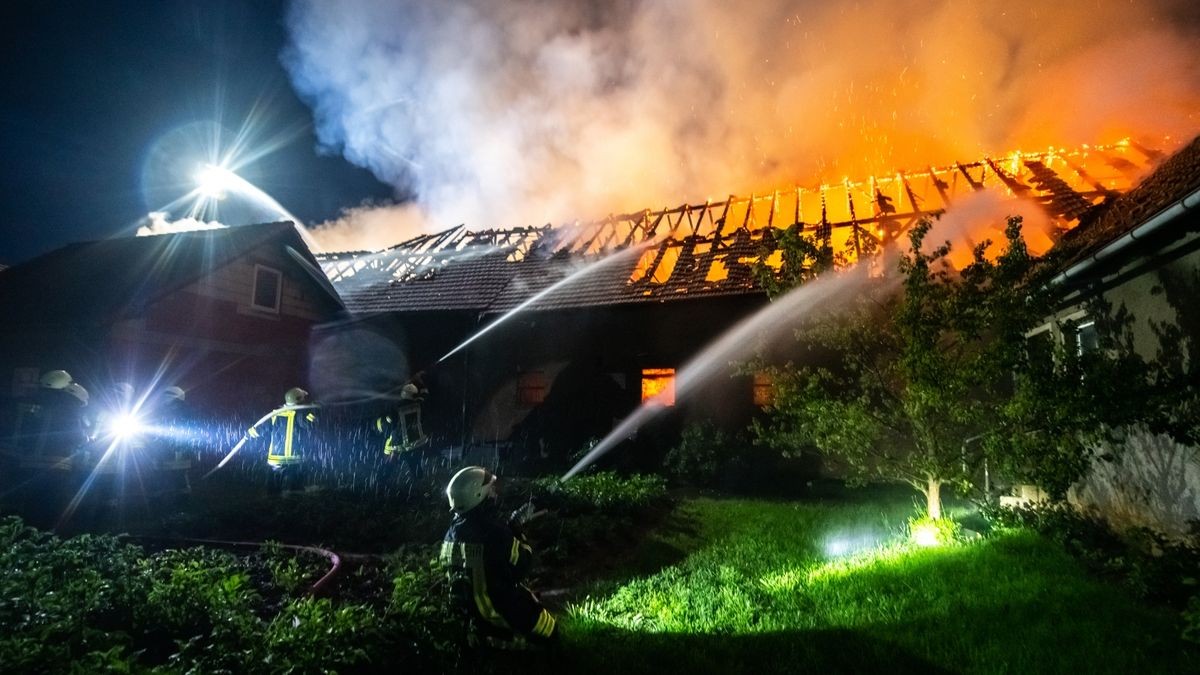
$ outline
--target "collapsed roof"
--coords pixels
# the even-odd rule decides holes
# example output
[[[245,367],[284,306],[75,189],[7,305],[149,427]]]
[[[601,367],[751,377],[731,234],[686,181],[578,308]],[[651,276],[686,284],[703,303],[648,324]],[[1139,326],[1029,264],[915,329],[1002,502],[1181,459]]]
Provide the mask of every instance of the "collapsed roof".
[[[751,270],[759,262],[778,270],[781,262],[776,240],[786,228],[817,240],[852,258],[869,238],[877,242],[895,238],[920,219],[942,213],[955,199],[994,187],[1041,205],[1061,233],[1070,229],[1101,205],[1121,194],[1161,159],[1161,153],[1127,140],[1116,144],[990,158],[880,177],[740,197],[616,215],[588,223],[471,231],[460,225],[437,233],[422,235],[383,250],[319,254],[317,259],[353,314],[466,310],[481,313],[500,313],[527,302],[531,309],[545,310],[763,293]],[[571,283],[554,286],[580,269],[590,270]],[[604,266],[592,263],[613,256]]]

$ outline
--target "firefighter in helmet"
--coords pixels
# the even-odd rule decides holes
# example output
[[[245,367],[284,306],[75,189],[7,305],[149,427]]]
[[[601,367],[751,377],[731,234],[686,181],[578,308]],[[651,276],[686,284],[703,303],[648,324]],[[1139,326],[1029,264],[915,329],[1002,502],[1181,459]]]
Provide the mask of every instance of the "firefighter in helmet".
[[[498,478],[484,467],[472,466],[461,470],[449,481],[446,492],[454,517],[443,541],[440,558],[447,571],[453,603],[464,612],[469,626],[468,641],[474,644],[482,638],[486,643],[503,648],[520,647],[526,640],[545,641],[554,637],[556,620],[522,582],[531,567],[532,551],[522,532],[524,523],[535,515],[531,503],[513,513],[506,524],[498,512]]]
[[[18,402],[13,431],[13,444],[22,454],[19,460],[23,466],[35,467],[53,464],[72,453],[86,442],[88,434],[83,415],[83,409],[87,402],[87,391],[81,386],[74,382],[70,374],[63,370],[51,370],[41,376],[38,389],[33,396]]]
[[[422,374],[418,373],[401,388],[399,405],[377,418],[373,428],[384,437],[383,452],[386,462],[391,465],[398,461],[411,477],[419,479],[421,471],[420,448],[429,442],[429,438],[423,431],[421,420],[421,405],[429,391],[422,382]]]
[[[169,385],[159,392],[158,399],[153,411],[157,426],[161,427],[164,437],[161,444],[163,451],[158,458],[161,482],[160,490],[164,494],[190,494],[191,488],[187,472],[196,456],[194,437],[195,414],[186,399],[186,391],[178,385]]]
[[[312,442],[312,432],[316,422],[316,405],[308,403],[309,392],[294,386],[285,393],[285,405],[275,410],[259,424],[250,428],[247,433],[249,439],[256,439],[263,435],[268,435],[267,463],[278,476],[272,488],[291,489],[304,486],[304,467],[306,456],[306,444]],[[268,427],[260,432],[260,426]]]

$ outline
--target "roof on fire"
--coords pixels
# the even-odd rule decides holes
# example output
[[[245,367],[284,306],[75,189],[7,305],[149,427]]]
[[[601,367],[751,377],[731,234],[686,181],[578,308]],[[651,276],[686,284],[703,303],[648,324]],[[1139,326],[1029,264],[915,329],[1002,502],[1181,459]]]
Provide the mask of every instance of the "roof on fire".
[[[1065,234],[1055,248],[1061,257],[1056,266],[1062,269],[1071,267],[1150,219],[1200,187],[1200,135],[1158,165],[1156,169],[1129,191],[1099,206],[1089,217],[1082,220],[1079,226]]]
[[[769,193],[610,216],[592,223],[471,231],[461,226],[413,238],[384,250],[320,254],[317,259],[353,314],[435,311],[503,312],[527,302],[531,309],[545,310],[683,300],[720,296],[764,293],[751,270],[761,262],[780,274],[782,262],[775,240],[787,228],[840,250],[852,250],[858,240],[894,237],[920,219],[940,213],[948,202],[991,187],[1038,202],[1063,229],[1088,219],[1095,209],[1124,190],[1161,154],[1129,141],[1114,144],[1013,155],[879,177]],[[555,285],[574,274],[571,284]]]

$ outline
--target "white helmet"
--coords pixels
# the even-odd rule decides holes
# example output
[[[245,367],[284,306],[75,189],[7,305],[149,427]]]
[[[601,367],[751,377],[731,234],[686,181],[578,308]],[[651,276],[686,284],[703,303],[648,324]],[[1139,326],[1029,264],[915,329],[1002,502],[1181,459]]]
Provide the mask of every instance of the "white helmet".
[[[167,387],[163,391],[164,398],[170,400],[185,401],[185,392],[181,387],[172,385]]]
[[[304,402],[309,396],[308,392],[301,388],[297,387],[293,387],[285,393],[285,404],[291,406],[298,405]]]
[[[64,370],[51,370],[42,375],[40,379],[41,386],[45,388],[60,390],[65,389],[73,381],[71,375]]]
[[[452,477],[447,486],[446,493],[451,510],[457,513],[464,513],[474,508],[484,501],[487,497],[495,493],[495,486],[496,476],[486,469],[478,466],[470,466],[459,471]]]
[[[85,388],[77,382],[72,382],[62,389],[80,401],[81,405],[86,406],[89,401],[89,394]]]

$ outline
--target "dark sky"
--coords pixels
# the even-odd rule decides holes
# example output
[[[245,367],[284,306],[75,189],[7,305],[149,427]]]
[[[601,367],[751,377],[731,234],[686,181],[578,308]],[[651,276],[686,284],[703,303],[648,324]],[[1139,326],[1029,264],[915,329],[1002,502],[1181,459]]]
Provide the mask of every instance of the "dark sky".
[[[68,2],[50,0],[9,0],[0,7],[0,261],[11,265],[70,242],[131,233],[136,222],[157,205],[147,201],[144,177],[153,148],[180,129],[215,120],[235,131],[255,106],[260,112],[253,141],[287,136],[284,147],[238,171],[306,222],[319,222],[365,200],[386,201],[393,193],[368,172],[348,164],[339,154],[319,153],[311,127],[311,112],[294,94],[278,55],[286,42],[283,1],[167,0]]]

